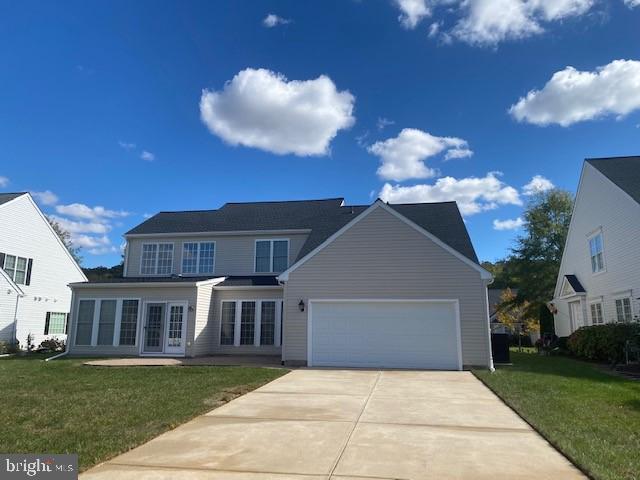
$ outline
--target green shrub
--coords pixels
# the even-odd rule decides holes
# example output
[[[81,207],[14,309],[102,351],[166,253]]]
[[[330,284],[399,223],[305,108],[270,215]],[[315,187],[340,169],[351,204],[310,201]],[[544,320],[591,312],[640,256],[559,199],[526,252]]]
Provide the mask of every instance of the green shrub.
[[[0,341],[0,355],[3,354],[13,354],[19,352],[19,345],[15,343],[11,343],[3,341]]]
[[[606,361],[612,364],[616,364],[622,362],[625,358],[625,348],[627,341],[631,341],[637,344],[640,338],[640,324],[636,323],[615,323],[611,324],[599,325],[582,327],[573,333],[569,338],[567,344],[570,352],[576,356],[591,360],[600,361]]]
[[[65,350],[65,344],[64,340],[59,340],[55,338],[51,338],[41,342],[38,348],[38,351],[60,352]]]

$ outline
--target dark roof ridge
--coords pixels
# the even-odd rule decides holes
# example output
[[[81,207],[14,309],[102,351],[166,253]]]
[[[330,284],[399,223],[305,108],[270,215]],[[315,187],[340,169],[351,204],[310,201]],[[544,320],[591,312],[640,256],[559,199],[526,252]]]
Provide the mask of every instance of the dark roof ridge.
[[[598,157],[586,157],[585,160],[589,162],[595,160],[602,160],[617,159],[636,158],[640,158],[640,155],[621,155],[619,156]]]
[[[330,197],[332,198],[309,199],[285,200],[274,200],[264,201],[242,202],[226,202],[222,208],[227,205],[243,205],[262,204],[285,203],[308,202],[320,202],[335,201],[339,200],[344,201],[344,197]]]

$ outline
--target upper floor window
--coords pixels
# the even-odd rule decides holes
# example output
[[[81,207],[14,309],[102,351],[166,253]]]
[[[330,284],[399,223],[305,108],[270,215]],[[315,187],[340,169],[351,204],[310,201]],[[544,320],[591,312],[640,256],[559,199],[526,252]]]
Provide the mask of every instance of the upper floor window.
[[[0,255],[5,258],[0,264],[8,275],[16,284],[27,285],[29,284],[28,277],[29,259],[7,254],[5,255]]]
[[[632,315],[631,300],[628,296],[623,298],[619,298],[615,300],[617,322],[632,322]]]
[[[261,273],[282,272],[288,268],[289,240],[257,240],[255,251],[255,273]]]
[[[590,238],[589,241],[590,254],[592,271],[594,273],[600,272],[604,270],[603,245],[602,233],[600,232]]]
[[[169,243],[159,243],[155,244],[142,244],[141,268],[140,270],[142,275],[151,275],[155,274],[160,275],[167,275],[172,272],[173,260],[173,244]]]
[[[183,244],[182,273],[190,274],[205,273],[214,273],[215,242],[191,242]]]

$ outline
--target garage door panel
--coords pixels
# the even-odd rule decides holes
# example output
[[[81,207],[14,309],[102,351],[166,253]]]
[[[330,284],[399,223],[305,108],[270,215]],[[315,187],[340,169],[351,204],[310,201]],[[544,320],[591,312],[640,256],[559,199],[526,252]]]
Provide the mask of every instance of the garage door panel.
[[[456,304],[452,302],[432,302],[351,301],[347,302],[313,302],[311,316],[311,364],[318,366],[336,366],[409,368],[458,369],[459,364]]]

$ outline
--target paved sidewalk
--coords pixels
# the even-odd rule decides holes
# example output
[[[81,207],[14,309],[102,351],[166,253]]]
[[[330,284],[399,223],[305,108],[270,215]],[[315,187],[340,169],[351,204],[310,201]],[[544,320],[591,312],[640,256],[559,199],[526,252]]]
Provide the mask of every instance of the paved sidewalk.
[[[507,480],[569,480],[586,478],[469,372],[323,370],[299,369],[85,473],[83,480],[205,479],[210,480],[315,480],[332,478],[338,480],[434,479]]]

